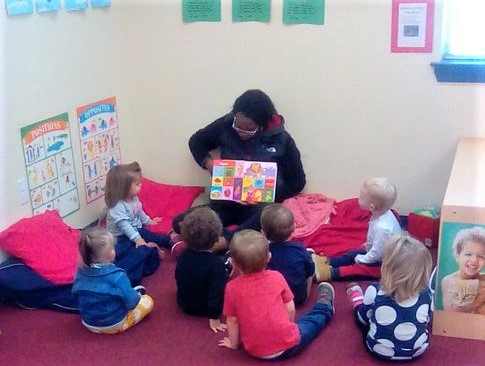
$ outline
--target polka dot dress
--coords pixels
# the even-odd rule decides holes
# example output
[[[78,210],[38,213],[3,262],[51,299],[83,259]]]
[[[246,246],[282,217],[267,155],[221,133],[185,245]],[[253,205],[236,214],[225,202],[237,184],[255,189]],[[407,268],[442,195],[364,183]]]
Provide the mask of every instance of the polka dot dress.
[[[429,289],[425,290],[418,296],[404,300],[398,303],[379,289],[379,284],[373,284],[368,287],[365,293],[363,303],[358,309],[358,317],[361,322],[369,327],[366,339],[367,346],[371,352],[380,358],[392,360],[410,360],[423,354],[429,345],[429,337],[427,328],[432,312],[432,295]]]

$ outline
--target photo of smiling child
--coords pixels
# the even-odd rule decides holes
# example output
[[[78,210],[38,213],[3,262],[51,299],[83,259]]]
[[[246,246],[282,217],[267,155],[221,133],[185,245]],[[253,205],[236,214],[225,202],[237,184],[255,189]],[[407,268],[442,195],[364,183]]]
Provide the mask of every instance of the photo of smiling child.
[[[458,267],[456,271],[447,275],[442,279],[441,284],[443,306],[443,310],[456,312],[485,314],[485,273],[480,273],[484,270],[485,264],[485,228],[477,226],[459,230],[454,239],[452,246],[452,253]]]

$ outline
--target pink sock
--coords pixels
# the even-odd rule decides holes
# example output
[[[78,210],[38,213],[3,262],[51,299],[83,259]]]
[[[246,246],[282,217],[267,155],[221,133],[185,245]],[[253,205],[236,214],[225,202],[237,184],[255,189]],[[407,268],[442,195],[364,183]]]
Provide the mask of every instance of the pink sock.
[[[353,308],[355,308],[363,303],[363,292],[360,286],[357,285],[347,289],[347,294],[351,302]]]

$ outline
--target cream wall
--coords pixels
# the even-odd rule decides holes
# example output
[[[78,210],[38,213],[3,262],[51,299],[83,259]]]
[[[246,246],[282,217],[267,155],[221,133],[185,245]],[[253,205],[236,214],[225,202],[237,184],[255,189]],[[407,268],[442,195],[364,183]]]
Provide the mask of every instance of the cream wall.
[[[390,54],[390,0],[326,0],[325,26],[300,25],[287,27],[281,23],[282,0],[272,0],[272,23],[231,23],[231,0],[222,0],[222,22],[184,24],[181,20],[181,0],[141,1],[113,0],[110,9],[90,10],[77,14],[62,12],[55,14],[3,18],[6,31],[5,80],[7,117],[3,128],[6,138],[0,147],[1,170],[6,182],[1,185],[2,193],[1,225],[5,226],[30,213],[29,205],[19,206],[16,200],[15,181],[25,175],[19,137],[19,127],[68,110],[70,114],[75,157],[79,159],[78,134],[75,124],[75,106],[113,95],[117,96],[123,161],[137,160],[143,165],[145,175],[156,180],[176,184],[207,184],[208,177],[193,161],[187,147],[187,140],[191,133],[228,111],[237,96],[248,88],[261,88],[271,96],[279,112],[285,116],[288,129],[298,143],[307,175],[307,192],[320,192],[338,199],[356,196],[361,181],[368,177],[382,175],[390,177],[398,187],[399,195],[396,208],[402,214],[426,205],[440,205],[443,199],[457,140],[460,136],[485,136],[485,86],[469,84],[438,84],[429,63],[439,60],[439,23],[436,28],[434,54]],[[83,226],[95,218],[102,203],[98,202],[66,218],[71,225]],[[79,162],[78,181],[82,182]],[[438,0],[437,19],[440,13]]]

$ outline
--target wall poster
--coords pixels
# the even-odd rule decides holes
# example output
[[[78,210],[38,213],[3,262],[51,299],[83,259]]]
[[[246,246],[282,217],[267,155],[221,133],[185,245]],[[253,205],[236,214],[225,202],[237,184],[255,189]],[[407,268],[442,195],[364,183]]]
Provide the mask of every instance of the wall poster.
[[[80,205],[79,201],[68,118],[67,112],[59,115],[24,127],[20,130],[26,168],[31,204],[34,216],[49,210],[57,210],[62,218],[79,209]]]
[[[79,127],[81,150],[81,159],[83,166],[84,187],[86,196],[86,200],[88,204],[99,198],[104,196],[106,175],[111,168],[120,163],[120,149],[116,108],[116,101],[114,97],[109,98],[85,105],[77,108],[77,116]]]

